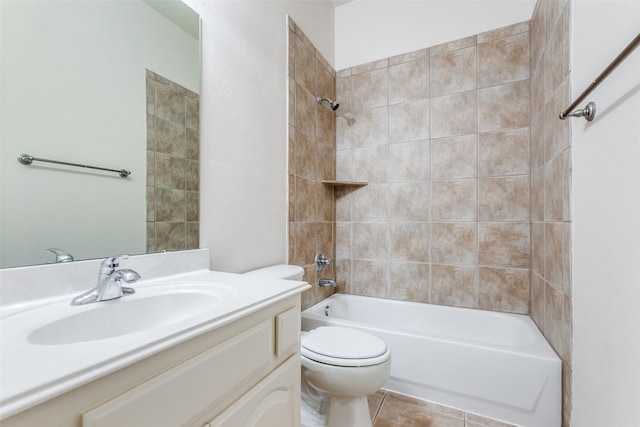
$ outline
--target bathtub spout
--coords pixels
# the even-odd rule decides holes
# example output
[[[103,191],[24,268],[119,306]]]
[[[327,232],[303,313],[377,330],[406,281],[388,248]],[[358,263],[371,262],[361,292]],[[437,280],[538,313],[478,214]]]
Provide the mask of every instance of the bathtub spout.
[[[332,279],[320,278],[318,281],[318,285],[321,287],[336,287],[336,281]]]

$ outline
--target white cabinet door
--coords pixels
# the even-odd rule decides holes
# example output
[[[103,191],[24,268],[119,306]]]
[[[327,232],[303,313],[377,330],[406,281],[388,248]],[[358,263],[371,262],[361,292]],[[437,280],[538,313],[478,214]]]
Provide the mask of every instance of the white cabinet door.
[[[298,427],[300,423],[300,404],[299,400],[300,392],[300,359],[298,353],[290,358],[271,374],[225,411],[204,427]]]
[[[163,373],[119,396],[83,414],[82,427],[174,427],[182,425],[194,416],[251,378],[267,370],[274,357],[274,319],[270,318],[218,345]]]

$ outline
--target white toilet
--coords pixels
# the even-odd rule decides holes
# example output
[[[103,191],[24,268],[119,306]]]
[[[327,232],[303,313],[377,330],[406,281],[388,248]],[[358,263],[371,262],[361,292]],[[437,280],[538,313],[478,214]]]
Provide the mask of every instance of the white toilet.
[[[384,341],[370,334],[354,329],[330,326],[323,326],[301,334],[302,392],[304,401],[318,411],[320,419],[326,417],[326,427],[371,427],[367,396],[373,394],[379,390],[388,378],[390,367],[390,350]],[[297,280],[302,280],[304,271],[300,266],[284,265],[274,265],[245,273],[264,277]]]

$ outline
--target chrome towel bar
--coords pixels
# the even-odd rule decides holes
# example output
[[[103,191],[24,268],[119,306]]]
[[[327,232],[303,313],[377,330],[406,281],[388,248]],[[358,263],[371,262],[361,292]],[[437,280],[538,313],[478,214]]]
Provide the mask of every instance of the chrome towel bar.
[[[583,109],[574,111],[577,105],[587,96],[621,63],[640,45],[640,32],[629,44],[582,93],[575,100],[566,110],[560,113],[559,117],[562,121],[570,117],[584,117],[588,121],[592,121],[595,117],[595,103],[591,102]]]
[[[124,178],[128,177],[131,173],[130,171],[123,169],[113,169],[100,167],[81,164],[60,161],[34,157],[27,154],[21,154],[18,158],[19,162],[24,165],[30,165],[34,161],[38,161],[59,164],[78,167],[108,171],[118,173],[120,177]]]

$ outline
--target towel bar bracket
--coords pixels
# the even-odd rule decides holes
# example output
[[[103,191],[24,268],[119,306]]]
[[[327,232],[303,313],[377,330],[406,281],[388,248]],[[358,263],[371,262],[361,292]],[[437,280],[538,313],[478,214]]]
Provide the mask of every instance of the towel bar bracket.
[[[563,113],[560,113],[559,117],[561,120],[565,120],[570,117],[584,117],[587,121],[591,121],[595,118],[596,110],[596,104],[593,102],[589,102],[584,109],[575,110],[567,114]]]

